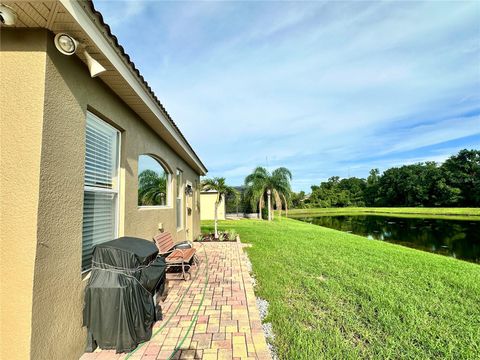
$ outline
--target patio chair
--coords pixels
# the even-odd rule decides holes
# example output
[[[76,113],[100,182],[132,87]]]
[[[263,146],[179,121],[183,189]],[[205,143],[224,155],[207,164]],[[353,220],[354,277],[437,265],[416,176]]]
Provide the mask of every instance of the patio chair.
[[[165,257],[165,261],[167,268],[174,267],[181,267],[182,271],[182,278],[187,281],[187,272],[190,278],[190,275],[188,272],[192,266],[191,263],[198,264],[198,259],[195,253],[197,249],[193,248],[181,249],[176,249],[171,233],[167,232],[163,232],[153,237],[155,243],[159,251],[158,257],[159,256]]]

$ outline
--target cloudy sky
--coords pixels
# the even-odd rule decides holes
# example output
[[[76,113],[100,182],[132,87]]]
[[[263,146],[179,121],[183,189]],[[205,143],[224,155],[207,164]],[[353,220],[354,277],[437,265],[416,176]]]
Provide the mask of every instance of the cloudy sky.
[[[441,161],[463,148],[480,148],[480,2],[440,1],[428,2],[394,1],[387,2],[341,1],[319,2],[243,2],[175,1],[116,2],[96,0],[95,5],[173,118],[208,168],[210,176],[224,176],[231,185],[239,185],[255,166],[286,167],[292,170],[294,190],[306,190],[333,175],[366,177],[371,168],[385,169],[392,166],[429,160]]]

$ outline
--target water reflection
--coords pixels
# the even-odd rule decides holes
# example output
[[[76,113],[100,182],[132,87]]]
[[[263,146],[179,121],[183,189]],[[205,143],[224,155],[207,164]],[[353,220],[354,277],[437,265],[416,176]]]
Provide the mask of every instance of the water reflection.
[[[449,256],[473,262],[480,263],[480,221],[469,221],[434,219],[400,218],[372,215],[361,215],[357,216],[331,216],[305,217],[297,219],[314,224],[360,235],[365,236],[369,239],[387,241],[422,250]]]

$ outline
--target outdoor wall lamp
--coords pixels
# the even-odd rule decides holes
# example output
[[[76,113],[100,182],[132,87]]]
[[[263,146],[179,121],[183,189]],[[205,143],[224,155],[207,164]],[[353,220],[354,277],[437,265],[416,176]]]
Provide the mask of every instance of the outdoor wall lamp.
[[[78,49],[82,44],[75,39],[67,33],[59,33],[55,36],[54,41],[55,45],[58,51],[65,55],[70,56],[76,53]],[[107,70],[96,60],[84,49],[83,53],[86,59],[90,74],[92,78]]]
[[[185,194],[188,196],[192,196],[193,192],[192,186],[191,185],[187,185],[185,189]]]
[[[101,73],[106,71],[106,69],[96,60],[86,51],[84,51],[84,57],[85,55],[87,61],[87,65],[89,69],[91,77],[95,77]]]
[[[0,21],[2,25],[10,26],[14,26],[16,24],[17,16],[16,12],[11,8],[8,6],[1,4],[0,5]]]
[[[58,51],[65,55],[69,56],[74,54],[77,50],[78,46],[78,42],[72,37],[69,35],[65,33],[59,33],[55,36],[54,41],[55,45]]]

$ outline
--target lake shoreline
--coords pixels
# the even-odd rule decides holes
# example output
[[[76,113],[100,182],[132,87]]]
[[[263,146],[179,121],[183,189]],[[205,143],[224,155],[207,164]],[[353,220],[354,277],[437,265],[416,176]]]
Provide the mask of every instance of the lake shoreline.
[[[414,208],[384,208],[374,207],[370,208],[366,207],[346,207],[342,208],[319,208],[297,209],[292,209],[288,211],[288,217],[292,218],[310,216],[312,217],[326,215],[386,215],[407,218],[436,218],[456,220],[469,220],[480,221],[480,208],[424,208],[420,207]]]
[[[289,218],[320,226],[365,237],[372,240],[383,241],[456,258],[475,263],[480,264],[480,221],[473,217],[431,215],[413,214],[415,215],[402,214],[361,212],[357,211],[344,213],[338,212],[293,215]]]

